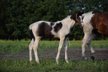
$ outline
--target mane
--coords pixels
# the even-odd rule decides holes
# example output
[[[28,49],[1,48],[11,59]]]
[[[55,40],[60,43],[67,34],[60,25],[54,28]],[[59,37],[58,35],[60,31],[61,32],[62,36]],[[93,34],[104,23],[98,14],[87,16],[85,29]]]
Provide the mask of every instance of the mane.
[[[63,21],[69,18],[70,17],[71,17],[69,14],[68,16],[61,20],[62,21]]]
[[[91,11],[94,13],[103,13],[101,11],[93,10],[95,11]]]
[[[90,14],[88,13],[93,13],[93,11],[89,11],[89,12],[84,13],[81,15]]]

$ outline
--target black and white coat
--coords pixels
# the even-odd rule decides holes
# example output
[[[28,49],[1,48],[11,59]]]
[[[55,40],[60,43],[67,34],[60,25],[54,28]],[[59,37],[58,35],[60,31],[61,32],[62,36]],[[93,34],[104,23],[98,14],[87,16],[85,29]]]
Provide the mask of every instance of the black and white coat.
[[[74,26],[75,22],[70,14],[68,17],[67,15],[67,17],[60,21],[55,22],[43,21],[38,21],[30,25],[29,28],[32,32],[33,33],[33,37],[30,44],[29,45],[29,60],[32,61],[32,49],[34,51],[35,59],[38,64],[39,62],[39,60],[37,50],[39,42],[42,37],[56,37],[60,39],[58,50],[56,58],[57,65],[58,63],[58,61],[60,53],[62,47],[65,47],[65,60],[68,64],[67,49],[68,37],[66,36],[70,33],[70,29]]]

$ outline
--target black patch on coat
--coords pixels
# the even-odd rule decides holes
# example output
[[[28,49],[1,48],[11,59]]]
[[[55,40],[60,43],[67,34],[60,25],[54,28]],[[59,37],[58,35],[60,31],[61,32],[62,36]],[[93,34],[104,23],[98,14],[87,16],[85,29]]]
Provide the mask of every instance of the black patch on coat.
[[[56,25],[54,27],[54,31],[57,33],[62,27],[62,23],[60,22],[61,23],[56,23]]]
[[[38,32],[37,32],[39,36],[43,37],[44,38],[50,37],[50,38],[54,36],[51,34],[52,27],[46,23],[44,22],[42,22],[39,26],[38,28]]]

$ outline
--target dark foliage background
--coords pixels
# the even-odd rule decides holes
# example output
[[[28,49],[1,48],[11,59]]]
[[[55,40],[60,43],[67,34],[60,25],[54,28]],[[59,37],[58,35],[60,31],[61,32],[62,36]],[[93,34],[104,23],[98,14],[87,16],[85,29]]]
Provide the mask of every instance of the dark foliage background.
[[[0,39],[28,39],[29,37],[29,33],[28,26],[32,23],[39,20],[43,20],[54,21],[60,20],[67,16],[70,12],[73,13],[75,12],[83,9],[84,12],[91,11],[91,10],[108,11],[108,0],[0,0]],[[71,34],[70,39],[81,39],[83,35],[83,32],[81,26],[78,26],[73,28]],[[103,39],[106,37],[96,34],[98,35],[97,39]]]

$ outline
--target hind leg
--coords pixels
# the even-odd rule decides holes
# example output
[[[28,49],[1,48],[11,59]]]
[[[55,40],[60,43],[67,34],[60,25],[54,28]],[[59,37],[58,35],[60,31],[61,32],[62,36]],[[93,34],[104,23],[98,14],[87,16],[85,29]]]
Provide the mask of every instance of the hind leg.
[[[95,53],[95,51],[93,47],[91,46],[91,42],[88,43],[88,48],[90,48],[91,54]]]
[[[85,53],[86,43],[87,39],[85,35],[82,42],[82,57],[86,59]]]
[[[37,51],[40,39],[40,37],[36,37],[35,40],[33,47],[33,49],[35,57],[35,61],[38,63],[39,63],[38,52],[39,51]]]
[[[93,37],[92,35],[93,34],[89,35],[87,43],[87,47],[90,49],[91,53],[91,58],[93,61],[95,57],[92,55],[96,52],[95,51],[91,45],[91,41]]]
[[[91,41],[92,37],[90,36],[92,36],[92,32],[93,28],[91,24],[87,23],[83,23],[83,27],[84,37],[82,43],[82,56],[86,59],[87,59],[85,55],[85,48],[91,46]],[[93,49],[92,48],[92,50],[93,50]]]
[[[94,55],[95,51],[91,46],[90,48],[91,52],[92,56],[91,54],[91,59],[94,60],[95,59]]]
[[[82,56],[84,59],[88,59],[87,58],[85,54],[85,48],[87,47],[91,46],[90,45],[90,42],[89,42],[90,38],[90,33],[85,33],[82,43]],[[89,46],[88,46],[88,42],[89,44]]]
[[[34,40],[32,39],[29,45],[29,60],[31,63],[32,59],[32,52],[33,48]]]
[[[95,58],[93,54],[95,53],[95,51],[91,45],[91,42],[92,38],[91,38],[88,43],[87,46],[88,44],[88,48],[90,48],[91,53],[91,57],[90,57],[93,61]]]

